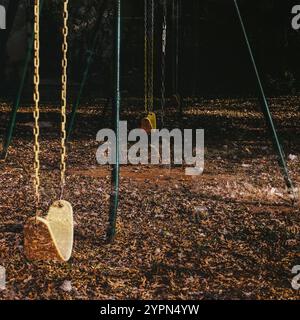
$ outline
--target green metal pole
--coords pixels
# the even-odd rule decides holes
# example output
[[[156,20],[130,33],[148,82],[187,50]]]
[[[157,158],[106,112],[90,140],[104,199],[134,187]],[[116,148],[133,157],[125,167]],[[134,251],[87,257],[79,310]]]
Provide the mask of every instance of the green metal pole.
[[[258,70],[250,43],[245,26],[243,20],[239,7],[237,0],[234,0],[235,7],[236,9],[241,26],[245,39],[245,40],[249,53],[254,70],[256,76],[259,89],[260,99],[261,104],[263,113],[269,130],[270,131],[274,148],[277,153],[278,157],[278,162],[282,172],[286,185],[293,193],[294,191],[293,183],[290,177],[284,153],[281,145],[279,139],[272,117],[269,106]]]
[[[88,77],[91,65],[92,65],[93,59],[94,57],[95,43],[94,41],[93,47],[92,49],[88,51],[87,63],[80,86],[78,94],[74,105],[73,105],[68,127],[67,132],[67,141],[69,141],[71,137],[73,130],[76,116],[80,103],[83,91],[85,87]],[[95,36],[95,42],[98,37],[99,36]]]
[[[2,79],[4,78],[5,64],[7,59],[6,58],[6,47],[11,31],[13,27],[18,10],[19,6],[20,0],[15,0],[17,1],[9,1],[9,3],[7,9],[7,23],[6,30],[2,30],[0,33],[0,78]],[[3,91],[3,82],[1,82],[0,85],[0,92],[2,95]]]
[[[30,41],[24,65],[20,83],[17,93],[11,112],[7,130],[6,135],[3,140],[3,146],[0,158],[2,159],[6,159],[8,149],[11,143],[14,130],[15,126],[17,113],[19,108],[22,95],[25,83],[28,70],[32,55],[32,53],[34,42],[34,33],[33,31],[32,37]],[[40,5],[40,15],[42,10],[44,0],[41,0]]]
[[[92,43],[91,49],[87,51],[88,56],[87,54],[86,66],[80,85],[79,91],[75,102],[73,105],[67,130],[67,141],[69,141],[71,137],[73,130],[76,118],[76,116],[80,103],[82,97],[83,91],[87,82],[88,77],[90,70],[91,67],[94,60],[94,57],[99,37],[99,30],[101,22],[102,14],[102,13],[106,7],[108,1],[102,3],[102,5],[99,10],[100,14],[99,15],[98,23],[96,23],[95,32],[95,36]]]
[[[120,106],[121,102],[120,83],[120,74],[121,40],[121,0],[117,0],[116,16],[117,14],[116,28],[115,61],[116,72],[115,75],[115,98],[114,121],[114,128],[116,136],[116,147],[115,151],[116,155],[116,161],[113,166],[112,175],[112,192],[110,200],[110,207],[109,224],[107,232],[107,239],[110,243],[114,240],[116,233],[116,227],[117,213],[119,201],[119,188],[120,166],[119,150],[120,140],[120,133],[119,129],[120,119]]]

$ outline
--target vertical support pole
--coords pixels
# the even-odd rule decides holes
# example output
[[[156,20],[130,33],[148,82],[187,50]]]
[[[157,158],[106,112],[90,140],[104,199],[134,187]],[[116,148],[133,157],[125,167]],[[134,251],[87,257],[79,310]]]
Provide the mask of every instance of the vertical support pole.
[[[281,145],[279,139],[272,117],[267,99],[264,90],[261,79],[255,60],[252,49],[242,17],[237,0],[234,0],[234,2],[237,13],[241,26],[250,57],[256,77],[259,91],[259,98],[264,116],[272,139],[273,146],[277,154],[278,158],[278,162],[286,184],[290,191],[294,192],[293,183],[289,175],[286,161],[284,153]]]
[[[120,78],[121,66],[120,62],[121,54],[121,0],[116,0],[117,7],[116,8],[116,32],[115,55],[115,66],[116,70],[115,75],[115,99],[113,115],[114,119],[113,120],[114,128],[116,136],[115,157],[115,163],[112,169],[112,191],[110,200],[110,204],[109,223],[107,233],[107,238],[108,242],[112,242],[114,240],[116,233],[116,228],[117,214],[119,199],[119,189],[120,167],[120,154],[119,150],[120,140],[120,133],[119,129],[120,117],[120,106],[121,102],[120,83]]]
[[[5,160],[7,155],[8,149],[11,143],[12,138],[15,127],[17,113],[19,108],[22,95],[29,66],[31,60],[34,41],[34,34],[33,32],[29,45],[21,77],[20,85],[19,85],[16,97],[13,104],[7,129],[6,134],[3,140],[3,144],[2,151],[0,157],[0,158]],[[43,4],[43,0],[41,0],[40,5],[40,15],[42,10]]]

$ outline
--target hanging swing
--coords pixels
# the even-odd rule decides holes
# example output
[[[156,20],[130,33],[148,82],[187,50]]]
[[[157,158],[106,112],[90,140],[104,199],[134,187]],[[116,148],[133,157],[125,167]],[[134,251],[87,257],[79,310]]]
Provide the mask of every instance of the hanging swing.
[[[34,24],[34,99],[35,105],[34,114],[35,126],[34,130],[35,146],[34,145],[35,159],[34,165],[35,171],[35,176],[34,183],[35,187],[36,209],[36,216],[28,219],[24,227],[24,243],[25,255],[29,260],[40,261],[58,261],[65,262],[69,260],[71,256],[73,247],[73,231],[74,227],[73,220],[73,210],[70,203],[62,199],[65,183],[66,161],[66,132],[67,76],[67,43],[68,29],[67,25],[68,19],[68,0],[64,0],[64,9],[63,46],[63,56],[62,65],[63,69],[62,80],[62,105],[61,109],[62,121],[61,128],[62,132],[61,145],[61,199],[55,202],[50,208],[46,217],[42,217],[39,210],[40,198],[40,166],[39,155],[40,151],[39,140],[39,116],[40,112],[39,107],[39,52],[40,48],[39,29],[40,23],[39,16],[40,0],[35,0],[34,9],[34,15],[35,19]]]
[[[145,12],[144,15],[145,30],[144,41],[145,39],[144,48],[144,60],[145,64],[144,69],[145,73],[144,76],[145,84],[144,82],[145,90],[145,97],[144,101],[145,105],[145,117],[141,121],[141,128],[145,130],[150,135],[151,131],[157,129],[157,124],[156,115],[154,111],[154,93],[153,95],[154,87],[154,0],[145,0],[144,5]]]

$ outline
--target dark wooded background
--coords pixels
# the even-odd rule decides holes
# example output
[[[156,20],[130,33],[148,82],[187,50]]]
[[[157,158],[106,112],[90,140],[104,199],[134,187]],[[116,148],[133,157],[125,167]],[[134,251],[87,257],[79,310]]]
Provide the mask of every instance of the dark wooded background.
[[[236,95],[254,94],[256,86],[255,80],[235,10],[233,0],[183,0],[180,22],[180,91],[184,96],[223,95]],[[300,34],[292,29],[291,24],[292,17],[291,10],[294,5],[298,4],[296,0],[240,0],[241,9],[267,93],[271,95],[297,93],[300,87],[299,53],[300,45]],[[87,52],[97,28],[100,33],[100,39],[85,95],[101,97],[110,95],[113,69],[112,61],[114,33],[113,23],[114,19],[114,0],[79,0],[70,2],[70,27],[69,76],[70,82],[76,87],[83,73]],[[20,76],[32,30],[32,0],[22,0],[18,1],[0,0],[8,9],[8,31],[0,31],[1,82],[2,96],[13,95]],[[142,0],[123,0],[122,59],[122,89],[125,96],[143,96],[143,37],[144,29]],[[61,39],[60,33],[62,1],[46,1],[41,20],[41,63],[42,85],[48,88],[59,86]],[[161,1],[156,1],[155,91],[159,96],[160,88],[160,46],[162,15]],[[174,33],[172,27],[171,10],[172,0],[169,0],[169,16],[167,70],[167,92],[171,94],[172,66],[172,37]],[[30,94],[32,79],[32,68],[28,76],[25,93]],[[95,28],[100,14],[100,26]]]

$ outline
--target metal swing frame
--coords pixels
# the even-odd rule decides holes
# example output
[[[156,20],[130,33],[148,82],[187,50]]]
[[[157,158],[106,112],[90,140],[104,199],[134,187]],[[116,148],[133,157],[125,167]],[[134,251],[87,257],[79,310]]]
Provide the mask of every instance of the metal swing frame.
[[[110,201],[109,222],[107,230],[107,241],[112,242],[116,235],[116,226],[119,201],[120,174],[120,156],[119,152],[120,140],[120,119],[121,97],[120,79],[121,77],[121,8],[122,3],[121,0],[116,0],[116,25],[115,52],[115,76],[114,85],[115,97],[113,113],[113,123],[114,129],[116,136],[116,148],[115,152],[116,156],[116,162],[112,168],[112,177],[111,175],[112,184]]]
[[[108,241],[112,241],[116,234],[116,228],[117,214],[119,202],[120,167],[119,151],[120,131],[119,133],[120,113],[121,100],[120,83],[121,33],[121,0],[116,0],[116,29],[115,52],[115,64],[116,68],[115,75],[115,100],[113,113],[114,117],[114,127],[116,134],[116,163],[113,167],[112,174],[112,192],[110,200],[109,225],[107,231],[107,237]],[[238,4],[237,0],[234,1],[235,6],[241,26],[250,57],[256,77],[259,89],[259,99],[261,103],[263,112],[271,135],[274,148],[278,156],[278,162],[283,174],[285,182],[289,190],[294,190],[294,186],[289,174],[284,153],[280,143],[278,135],[272,117],[267,99],[264,90],[258,69],[255,60],[240,10]]]
[[[72,107],[72,110],[69,118],[67,130],[67,142],[71,139],[75,125],[77,112],[79,108],[83,93],[87,83],[88,79],[94,60],[98,45],[100,41],[99,36],[99,30],[102,19],[102,15],[100,13],[97,21],[94,29],[95,34],[94,38],[90,47],[87,51],[86,64],[82,77],[80,84],[79,90],[75,101]],[[102,13],[107,6],[108,0],[100,4],[99,12]]]
[[[8,124],[5,135],[3,139],[2,146],[2,150],[0,156],[0,160],[5,160],[7,156],[8,150],[11,144],[15,128],[17,113],[19,109],[22,96],[29,67],[31,61],[34,43],[34,29],[32,29],[32,35],[29,43],[27,52],[21,76],[21,78],[16,95],[15,99],[12,106]],[[39,14],[41,15],[43,6],[44,4],[44,0],[40,0],[40,10]]]
[[[234,4],[241,27],[242,31],[250,58],[256,78],[257,82],[258,88],[259,99],[263,114],[266,121],[269,132],[270,133],[274,149],[277,154],[278,162],[280,168],[286,185],[292,195],[296,198],[294,185],[290,177],[284,152],[280,142],[278,133],[273,120],[269,105],[258,69],[254,56],[247,32],[240,9],[238,4],[238,0],[234,0]]]

